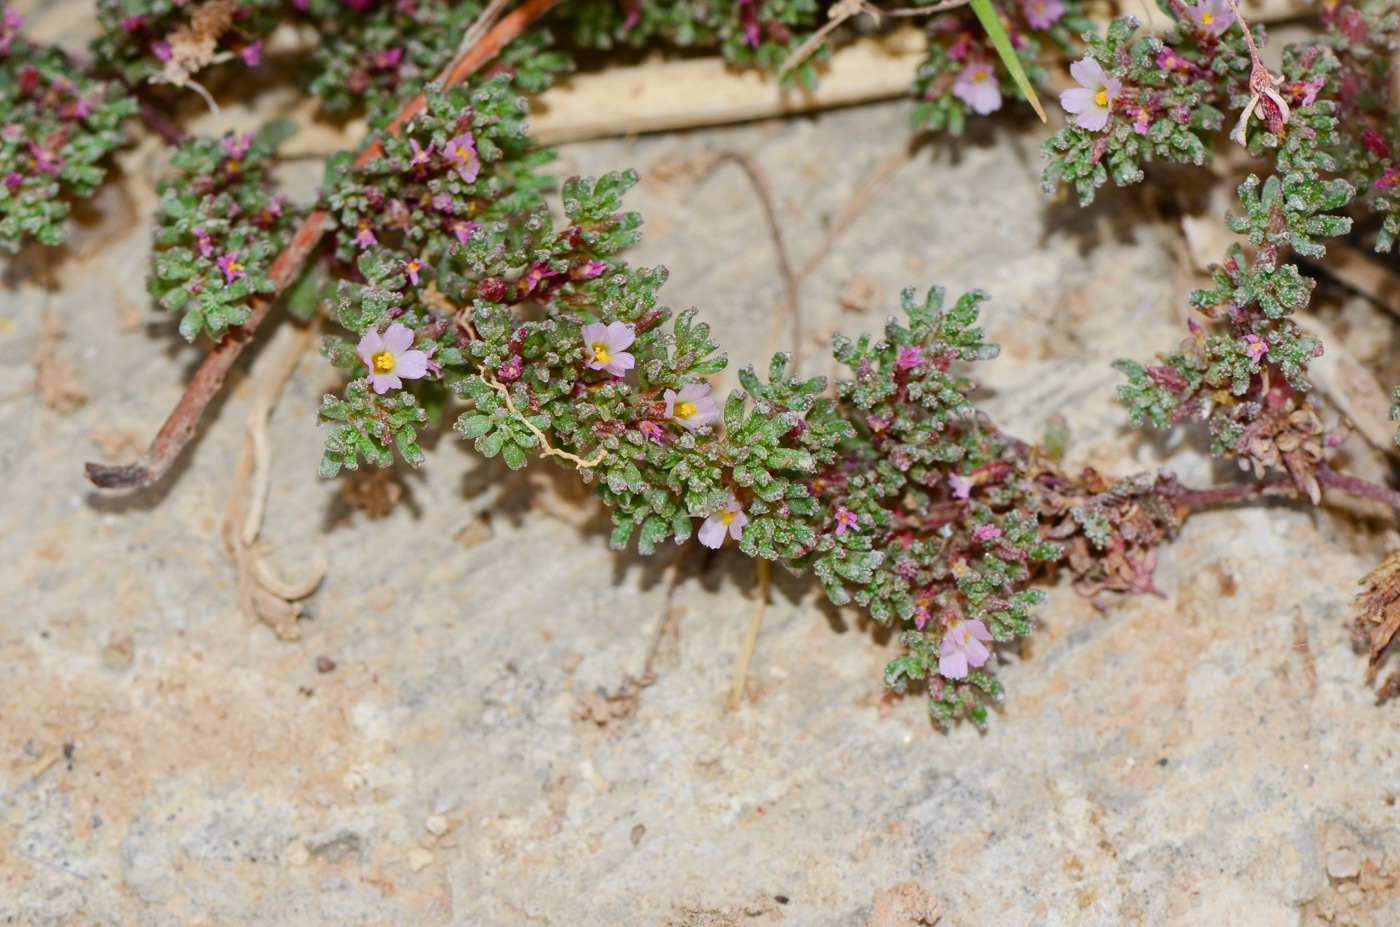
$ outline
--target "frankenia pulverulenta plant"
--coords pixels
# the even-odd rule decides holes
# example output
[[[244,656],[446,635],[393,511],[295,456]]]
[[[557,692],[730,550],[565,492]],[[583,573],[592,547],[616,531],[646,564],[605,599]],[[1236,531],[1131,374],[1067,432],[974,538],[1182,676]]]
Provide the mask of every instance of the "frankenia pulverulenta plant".
[[[728,363],[696,310],[675,313],[658,302],[666,271],[626,263],[642,220],[622,207],[631,171],[556,184],[543,170],[552,155],[530,143],[520,90],[540,85],[563,64],[532,24],[549,9],[549,0],[526,0],[449,67],[467,15],[417,1],[272,5],[215,0],[181,6],[128,0],[109,7],[97,64],[158,101],[171,85],[211,67],[258,68],[272,21],[322,22],[339,44],[306,54],[306,88],[333,110],[361,110],[378,129],[361,149],[331,157],[316,203],[296,211],[279,192],[272,166],[285,127],[178,141],[161,195],[150,288],[170,310],[183,312],[182,332],[212,345],[200,373],[148,454],[132,467],[88,469],[99,486],[147,485],[168,470],[204,405],[281,293],[296,315],[323,309],[338,330],[324,338],[323,354],[347,376],[342,391],[323,400],[323,473],[423,459],[418,435],[448,425],[480,452],[518,469],[541,457],[575,470],[612,514],[611,544],[650,553],[668,541],[732,549],[815,577],[833,603],[856,605],[898,634],[904,648],[884,673],[889,687],[925,691],[935,720],[984,722],[1004,691],[995,674],[997,647],[1032,632],[1044,582],[1063,570],[1078,590],[1099,600],[1152,590],[1158,546],[1201,506],[1268,494],[1313,497],[1329,486],[1391,502],[1400,497],[1331,470],[1305,376],[1316,347],[1286,317],[1306,303],[1308,286],[1286,256],[1319,253],[1322,240],[1343,230],[1354,189],[1389,190],[1391,141],[1353,128],[1385,107],[1357,89],[1381,87],[1380,40],[1360,35],[1340,12],[1325,38],[1285,55],[1285,77],[1258,76],[1253,47],[1217,0],[1180,8],[1166,44],[1133,37],[1132,21],[1119,19],[1106,37],[1072,38],[1086,26],[1069,0],[1003,5],[1000,30],[1032,66],[1031,39],[1069,59],[1077,86],[1061,98],[1074,123],[1052,143],[1052,176],[1094,191],[1105,159],[1125,182],[1147,157],[1204,158],[1237,112],[1251,150],[1274,160],[1279,179],[1245,184],[1246,217],[1237,222],[1256,248],[1226,257],[1213,289],[1195,297],[1202,322],[1178,352],[1151,364],[1125,362],[1131,414],[1165,427],[1189,417],[1209,423],[1220,452],[1243,459],[1256,481],[1193,491],[1164,473],[1124,477],[1062,468],[1058,450],[1013,438],[975,410],[972,369],[997,353],[978,327],[984,294],[905,293],[902,314],[879,335],[835,340],[834,357],[847,373],[834,383],[795,376],[781,353],[761,373],[744,366],[735,393],[718,396],[710,379]],[[975,10],[929,21],[940,64],[921,93],[951,129],[966,112],[994,112],[1010,92]],[[722,11],[715,41],[750,43],[750,15],[775,58],[799,39],[776,28],[788,14],[756,0]]]
[[[1325,256],[1324,240],[1350,232],[1358,203],[1382,217],[1375,249],[1389,251],[1400,229],[1400,201],[1390,191],[1400,183],[1392,158],[1396,140],[1390,95],[1391,53],[1400,20],[1393,3],[1323,4],[1324,35],[1284,48],[1282,75],[1271,74],[1257,58],[1263,30],[1246,33],[1230,0],[1205,0],[1194,7],[1169,5],[1178,22],[1162,42],[1150,36],[1132,41],[1134,22],[1116,20],[1105,41],[1090,39],[1090,54],[1071,69],[1080,86],[1061,96],[1074,124],[1047,143],[1046,185],[1073,181],[1085,203],[1110,173],[1119,184],[1141,180],[1140,162],[1156,157],[1204,162],[1224,120],[1218,105],[1240,109],[1229,138],[1273,164],[1274,173],[1263,180],[1251,174],[1238,190],[1245,214],[1227,218],[1232,231],[1248,237],[1252,250],[1234,246],[1212,270],[1214,286],[1191,294],[1196,313],[1180,346],[1147,363],[1124,359],[1115,365],[1130,378],[1120,390],[1133,424],[1167,429],[1188,420],[1207,424],[1214,455],[1234,458],[1258,480],[1276,472],[1297,493],[1320,505],[1324,488],[1341,489],[1396,506],[1400,494],[1338,473],[1329,465],[1328,452],[1343,436],[1326,430],[1306,367],[1324,348],[1289,318],[1307,307],[1314,284],[1289,258],[1293,254],[1315,260]],[[1398,629],[1400,559],[1393,555],[1366,578],[1353,631],[1358,647],[1370,651],[1369,676]],[[1399,671],[1376,692],[1381,700],[1400,693]],[[1399,387],[1391,416],[1400,421]]]
[[[105,177],[104,158],[126,140],[120,124],[136,111],[136,103],[116,83],[87,77],[57,48],[32,44],[18,34],[23,20],[12,7],[0,5],[0,243],[13,250],[28,235],[47,245],[58,245],[65,236],[65,222],[73,200],[92,196]]]

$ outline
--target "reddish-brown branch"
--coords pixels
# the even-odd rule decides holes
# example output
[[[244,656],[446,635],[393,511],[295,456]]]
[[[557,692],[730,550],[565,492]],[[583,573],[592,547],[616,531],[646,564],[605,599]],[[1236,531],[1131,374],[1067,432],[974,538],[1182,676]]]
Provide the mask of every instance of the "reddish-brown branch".
[[[246,323],[233,329],[206,357],[145,454],[134,463],[120,467],[86,463],[87,477],[100,488],[136,488],[148,486],[165,476],[193,435],[202,413],[219,390],[233,364],[267,314],[279,293],[293,280],[324,234],[330,215],[323,209],[316,209],[305,218],[288,245],[274,261],[268,275],[276,287],[272,293],[255,297],[250,304],[251,316]],[[562,0],[530,0],[506,16],[439,76],[439,81],[446,86],[466,80],[512,40]],[[393,134],[425,108],[425,95],[420,93],[410,100],[384,130]],[[379,138],[374,138],[356,158],[356,166],[384,153]]]
[[[1400,511],[1400,493],[1387,487],[1376,485],[1356,477],[1338,473],[1323,465],[1316,472],[1318,484],[1324,489],[1335,489],[1356,496],[1373,500]]]

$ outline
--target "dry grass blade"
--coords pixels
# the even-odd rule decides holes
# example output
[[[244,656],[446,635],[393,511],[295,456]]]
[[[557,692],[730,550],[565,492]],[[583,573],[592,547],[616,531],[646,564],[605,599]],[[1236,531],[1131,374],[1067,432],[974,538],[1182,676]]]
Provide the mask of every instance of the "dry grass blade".
[[[729,712],[737,708],[742,699],[746,684],[749,665],[769,596],[770,576],[770,563],[761,557],[756,560],[758,583],[758,591],[753,616],[747,630],[739,656],[736,662],[730,688],[724,706],[724,712]]]

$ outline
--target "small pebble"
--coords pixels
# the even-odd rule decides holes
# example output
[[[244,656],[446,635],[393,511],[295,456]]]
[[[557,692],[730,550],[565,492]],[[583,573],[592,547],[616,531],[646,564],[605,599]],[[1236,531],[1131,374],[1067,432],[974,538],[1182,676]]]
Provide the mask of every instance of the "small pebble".
[[[632,830],[630,836],[631,842],[635,847],[639,844],[646,832],[646,829],[644,825],[638,823]]]
[[[1348,879],[1356,877],[1359,873],[1361,860],[1356,852],[1349,848],[1340,848],[1329,853],[1326,859],[1326,868],[1329,876],[1336,879]]]
[[[423,826],[429,833],[439,837],[446,833],[448,826],[446,819],[440,815],[434,815],[427,818],[424,822]]]
[[[407,860],[410,870],[416,873],[425,868],[433,862],[435,857],[430,851],[422,848],[414,848],[408,855]]]
[[[338,664],[333,660],[326,656],[317,656],[315,663],[315,667],[318,673],[324,674],[332,672],[336,669]]]
[[[293,866],[299,867],[304,865],[309,861],[310,855],[308,850],[302,842],[298,841],[291,844],[284,853],[288,863]]]

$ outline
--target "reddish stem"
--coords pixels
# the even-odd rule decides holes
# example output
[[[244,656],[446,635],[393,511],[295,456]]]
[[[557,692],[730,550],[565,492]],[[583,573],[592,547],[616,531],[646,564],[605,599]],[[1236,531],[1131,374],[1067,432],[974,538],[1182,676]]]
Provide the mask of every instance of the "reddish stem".
[[[276,257],[268,274],[275,288],[272,293],[255,297],[250,303],[251,316],[244,325],[231,328],[227,336],[208,354],[145,454],[133,464],[114,467],[87,462],[86,473],[91,482],[102,488],[138,488],[151,485],[166,474],[194,434],[200,416],[221,387],[225,377],[282,290],[293,281],[326,230],[329,214],[325,209],[316,209],[305,218],[286,248]],[[438,80],[445,86],[464,81],[530,25],[563,0],[530,0],[503,18],[488,33],[440,74]],[[426,98],[422,92],[409,101],[383,131],[393,134],[424,109]],[[384,154],[378,136],[354,160],[356,167]]]
[[[1316,475],[1319,486],[1325,489],[1335,489],[1356,496],[1373,500],[1400,511],[1400,493],[1387,487],[1377,485],[1353,476],[1337,473],[1324,465],[1318,468]]]

